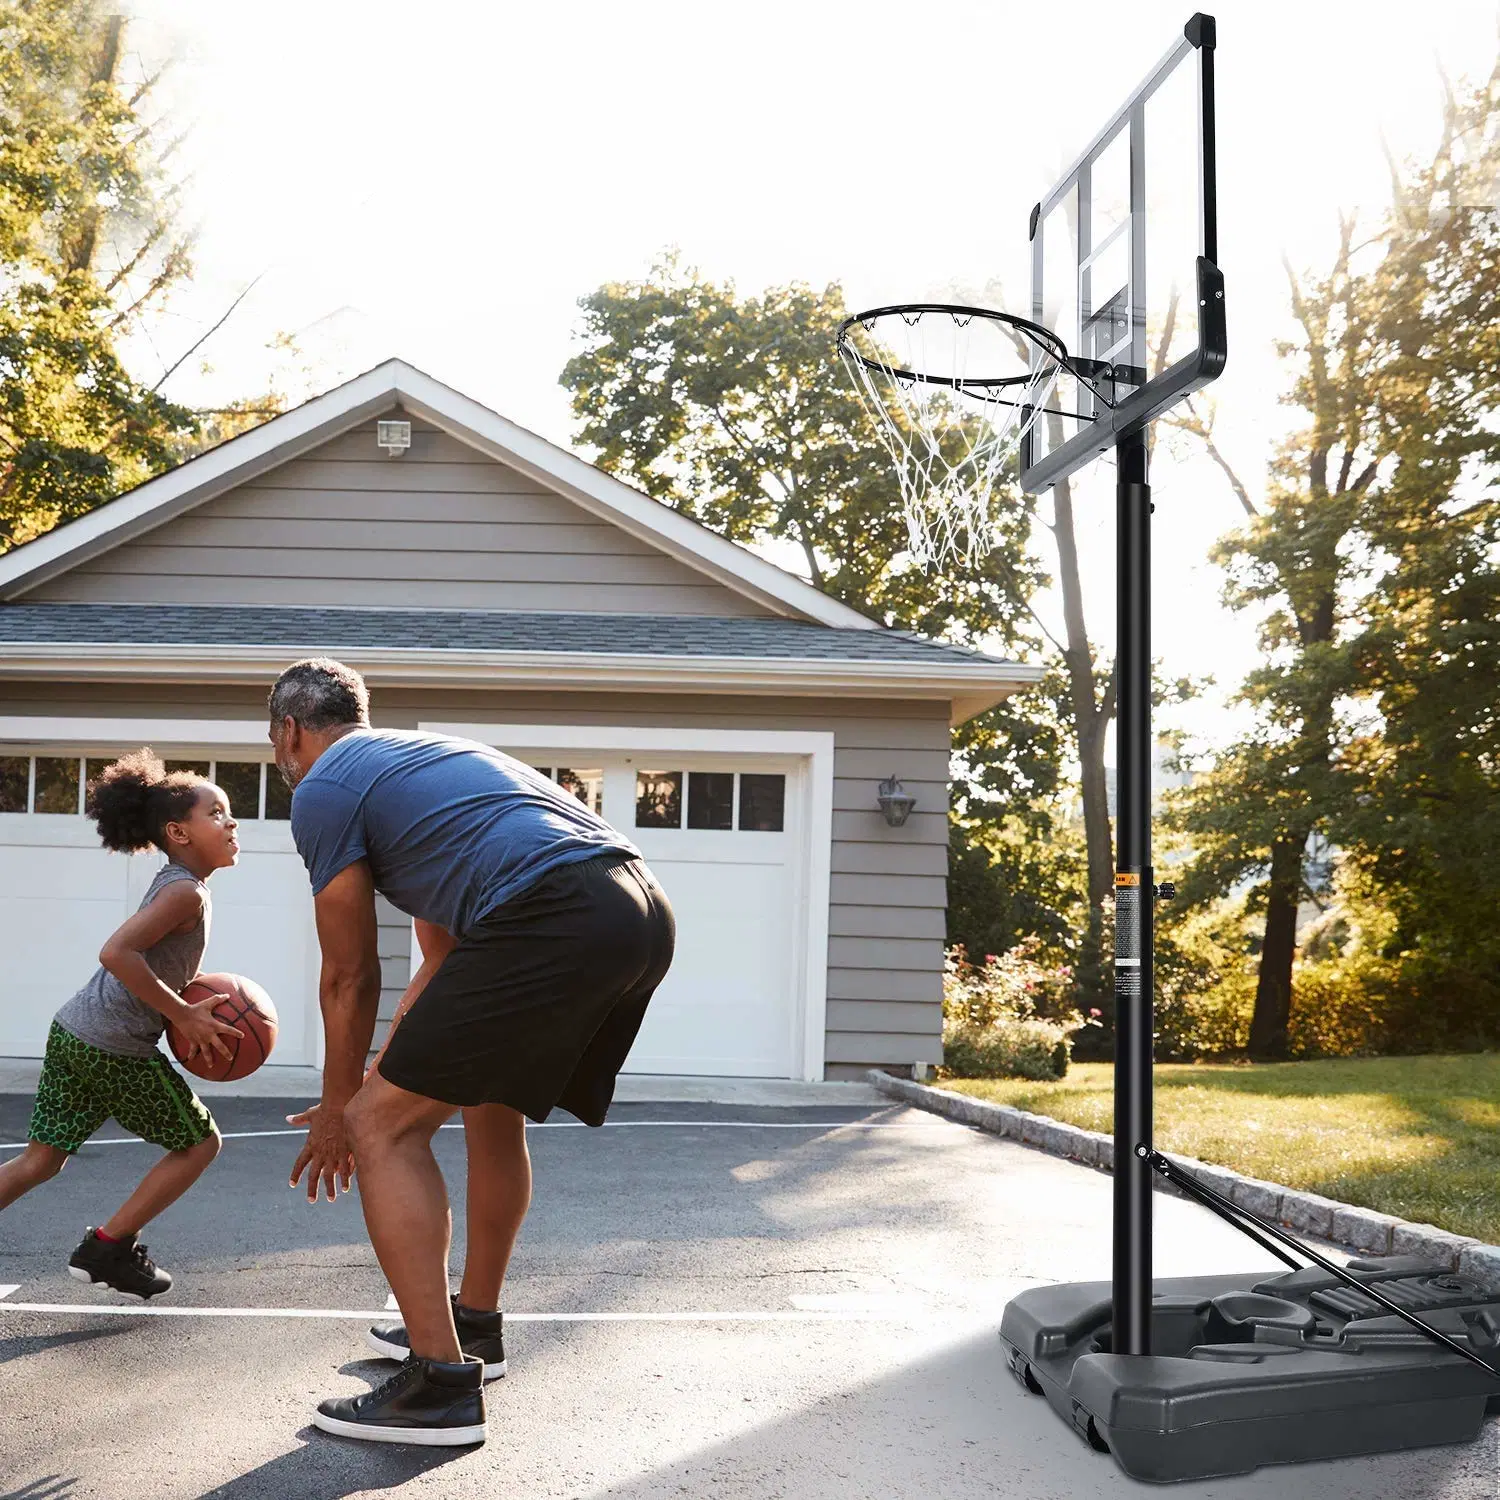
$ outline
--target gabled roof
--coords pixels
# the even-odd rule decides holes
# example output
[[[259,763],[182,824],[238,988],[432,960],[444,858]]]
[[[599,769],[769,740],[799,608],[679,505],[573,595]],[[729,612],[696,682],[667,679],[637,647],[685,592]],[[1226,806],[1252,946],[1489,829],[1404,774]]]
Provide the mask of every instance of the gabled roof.
[[[399,405],[482,453],[525,474],[593,514],[776,613],[845,629],[880,630],[876,623],[746,549],[726,539],[398,359],[390,359],[341,386],[223,444],[0,557],[0,600],[14,600],[46,581],[304,453],[341,432]]]

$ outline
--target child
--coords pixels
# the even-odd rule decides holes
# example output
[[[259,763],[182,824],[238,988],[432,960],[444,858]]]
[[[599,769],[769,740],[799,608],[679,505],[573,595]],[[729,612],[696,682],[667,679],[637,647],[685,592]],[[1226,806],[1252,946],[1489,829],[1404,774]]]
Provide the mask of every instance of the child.
[[[211,1114],[157,1044],[169,1020],[188,1042],[189,1057],[213,1048],[228,1056],[223,1038],[242,1034],[210,1013],[221,995],[187,1004],[178,993],[198,974],[211,920],[207,877],[238,862],[237,825],[224,792],[201,776],[167,771],[153,752],[144,748],[109,765],[90,788],[88,808],[106,848],[129,853],[154,846],[168,856],[137,911],[106,941],[99,955],[101,968],[57,1014],[51,1025],[25,1152],[0,1166],[0,1210],[59,1172],[73,1153],[112,1116],[124,1129],[168,1151],[106,1223],[89,1229],[68,1262],[75,1278],[146,1299],[170,1289],[172,1276],[155,1266],[137,1239],[140,1229],[184,1193],[217,1155],[221,1142]]]

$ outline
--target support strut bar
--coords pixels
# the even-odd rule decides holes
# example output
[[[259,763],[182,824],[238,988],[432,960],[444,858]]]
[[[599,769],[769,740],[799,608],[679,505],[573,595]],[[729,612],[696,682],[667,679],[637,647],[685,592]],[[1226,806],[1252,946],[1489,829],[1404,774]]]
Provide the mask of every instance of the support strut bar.
[[[1267,1239],[1266,1235],[1295,1251],[1351,1288],[1357,1290],[1434,1341],[1485,1371],[1491,1378],[1500,1381],[1500,1370],[1470,1349],[1394,1302],[1373,1284],[1364,1282],[1331,1260],[1308,1247],[1285,1231],[1199,1182],[1161,1152],[1140,1145],[1136,1152],[1153,1170],[1190,1197],[1225,1220],[1295,1270],[1305,1269]]]

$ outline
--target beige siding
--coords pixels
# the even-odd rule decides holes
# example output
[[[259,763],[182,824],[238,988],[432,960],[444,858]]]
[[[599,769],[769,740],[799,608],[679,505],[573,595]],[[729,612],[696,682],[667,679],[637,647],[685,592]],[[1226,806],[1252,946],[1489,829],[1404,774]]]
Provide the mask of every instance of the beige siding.
[[[855,1077],[871,1065],[899,1066],[941,1060],[941,974],[946,893],[948,726],[942,704],[847,700],[818,707],[796,699],[506,692],[378,690],[373,706],[376,722],[401,728],[425,721],[555,723],[832,731],[836,738],[826,1048],[827,1077]],[[263,711],[264,693],[232,687],[206,688],[186,698],[182,687],[99,684],[0,684],[0,705],[9,713],[184,717],[258,717]],[[380,942],[386,983],[381,1015],[388,1015],[406,979],[410,953],[405,922],[382,915]],[[903,829],[885,826],[875,803],[877,783],[895,772],[918,799],[917,808]]]
[[[398,459],[377,450],[373,420],[41,586],[27,600],[473,608],[733,616],[766,615],[768,610],[437,429],[414,423],[412,449]]]

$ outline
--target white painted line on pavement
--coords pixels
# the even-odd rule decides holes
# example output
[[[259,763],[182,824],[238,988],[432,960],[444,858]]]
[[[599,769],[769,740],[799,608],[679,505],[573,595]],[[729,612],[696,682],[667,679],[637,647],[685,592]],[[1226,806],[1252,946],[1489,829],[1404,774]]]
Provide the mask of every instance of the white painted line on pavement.
[[[692,1323],[755,1322],[903,1322],[926,1321],[934,1317],[930,1311],[874,1312],[799,1309],[690,1312],[651,1312],[505,1313],[506,1323],[671,1322]],[[379,1319],[382,1311],[307,1308],[156,1307],[148,1305],[20,1303],[5,1302],[4,1311],[86,1316],[90,1315],[207,1318],[271,1318],[356,1320]]]
[[[387,1296],[385,1307],[386,1312],[399,1311],[399,1306],[393,1292]]]
[[[835,1131],[912,1130],[924,1128],[926,1119],[948,1124],[939,1117],[924,1114],[923,1119],[912,1124],[893,1122],[782,1122],[669,1120],[606,1122],[602,1127],[590,1127],[574,1120],[542,1123],[527,1122],[527,1130],[552,1129],[716,1128],[736,1128],[762,1130],[802,1130]],[[306,1130],[293,1128],[222,1133],[223,1140],[277,1137],[306,1136]],[[86,1144],[93,1146],[140,1145],[147,1143],[136,1137],[90,1139]],[[28,1143],[24,1142],[0,1143],[0,1150],[24,1149]],[[460,1121],[438,1127],[443,1130],[456,1130],[464,1128]]]
[[[0,1284],[0,1299],[4,1299],[20,1289],[20,1284]]]

